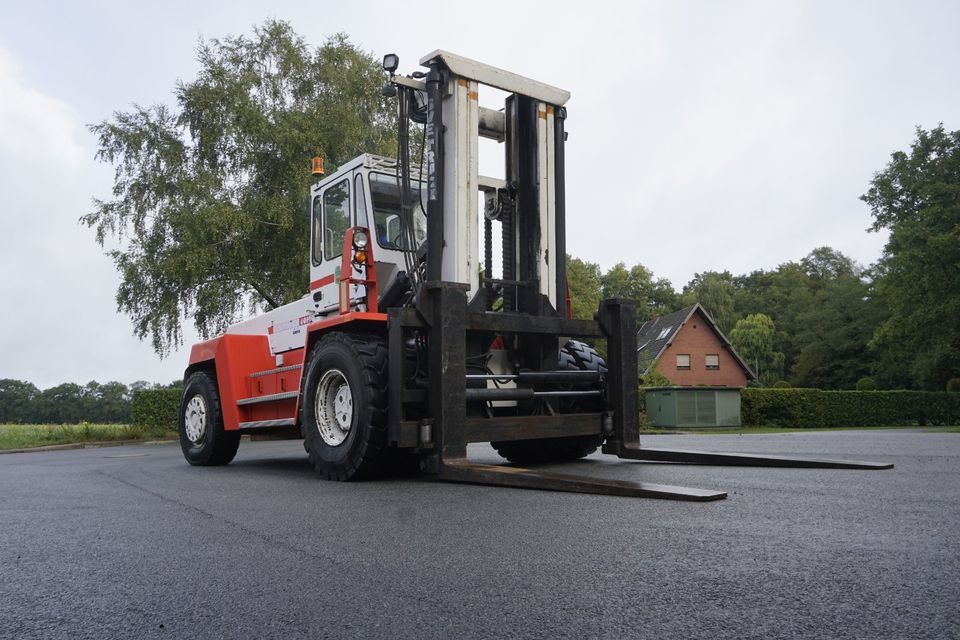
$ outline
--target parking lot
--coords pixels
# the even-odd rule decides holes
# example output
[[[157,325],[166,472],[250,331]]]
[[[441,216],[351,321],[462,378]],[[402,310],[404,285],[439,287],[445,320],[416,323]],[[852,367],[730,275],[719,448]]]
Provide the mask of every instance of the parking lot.
[[[727,501],[693,503],[445,484],[422,477],[341,484],[315,478],[298,441],[243,443],[233,465],[200,469],[186,465],[175,444],[0,455],[0,638],[195,637],[364,638],[539,637],[600,638],[960,638],[960,434],[905,429],[736,436],[644,436],[646,446],[856,458],[896,463],[891,471],[722,468],[628,462],[597,454],[582,462],[548,467],[562,472],[727,490]],[[500,462],[490,447],[471,445],[471,459]]]

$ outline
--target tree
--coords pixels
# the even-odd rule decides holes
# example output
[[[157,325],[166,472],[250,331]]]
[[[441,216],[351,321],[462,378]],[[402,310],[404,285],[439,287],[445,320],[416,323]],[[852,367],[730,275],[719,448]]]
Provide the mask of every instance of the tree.
[[[760,313],[769,316],[774,323],[774,351],[784,353],[784,371],[790,373],[790,382],[796,386],[808,386],[831,389],[852,388],[858,379],[872,372],[877,362],[876,354],[869,350],[868,344],[876,328],[885,317],[885,308],[877,301],[871,273],[840,252],[829,247],[818,247],[799,261],[785,262],[772,271],[761,270],[734,278],[734,306],[737,317]]]
[[[812,304],[800,313],[797,319],[799,327],[795,342],[800,345],[796,359],[791,368],[791,382],[796,386],[830,389],[853,389],[860,378],[867,376],[873,370],[874,360],[867,346],[878,324],[878,314],[882,311],[870,295],[869,284],[856,277],[849,275],[839,277],[814,294]]]
[[[706,272],[695,274],[694,279],[684,287],[683,296],[683,303],[688,306],[699,302],[712,317],[722,332],[728,336],[735,323],[737,318],[735,310],[735,289],[733,277],[729,272]]]
[[[65,383],[42,391],[37,399],[37,407],[34,414],[37,418],[35,422],[50,424],[78,423],[85,418],[83,396],[84,388],[74,383]]]
[[[620,298],[634,300],[637,305],[637,319],[641,322],[652,317],[676,310],[678,303],[678,297],[669,280],[662,278],[654,280],[653,273],[642,264],[636,264],[628,270],[624,262],[619,262],[600,277],[603,298]]]
[[[306,213],[312,155],[324,156],[328,170],[363,152],[392,154],[395,138],[393,109],[380,92],[384,74],[376,58],[350,44],[345,35],[335,35],[318,48],[312,48],[284,22],[268,21],[248,35],[201,41],[196,52],[200,70],[196,80],[176,84],[174,109],[162,104],[115,113],[113,119],[91,126],[100,146],[95,157],[114,166],[115,177],[111,200],[94,200],[94,210],[81,220],[95,230],[101,246],[109,236],[119,241],[119,248],[108,251],[122,278],[116,297],[119,310],[131,316],[136,336],[149,339],[160,356],[182,342],[181,321],[191,316],[203,338],[219,332],[245,312],[291,302],[307,292],[308,217]]]
[[[755,271],[748,275],[735,278],[735,313],[737,317],[744,317],[751,314],[762,313],[770,317],[775,324],[774,349],[784,353],[787,370],[793,364],[802,346],[796,338],[802,327],[800,320],[801,314],[813,304],[809,283],[809,276],[800,264],[791,261],[780,265],[775,271]]]
[[[943,390],[946,381],[960,372],[960,208],[960,131],[947,132],[941,125],[929,131],[918,128],[909,152],[896,151],[884,169],[876,174],[861,199],[868,204],[874,219],[871,231],[889,230],[890,234],[877,269],[876,288],[881,301],[891,313],[876,331],[872,344],[883,356],[877,376],[886,383]]]
[[[814,288],[822,287],[825,283],[852,276],[859,277],[863,271],[853,260],[842,253],[829,247],[825,246],[814,249],[800,261],[800,266],[810,280]]]
[[[883,309],[874,299],[870,283],[865,277],[864,269],[847,256],[829,247],[821,247],[814,250],[800,261],[799,265],[805,275],[803,305],[793,309],[791,331],[792,345],[796,350],[790,366],[791,382],[797,386],[831,389],[853,389],[859,379],[872,372],[875,360],[866,347],[882,317]]]
[[[0,379],[0,424],[7,423],[16,423],[33,422],[31,415],[31,408],[36,400],[40,393],[37,387],[31,383],[13,379]]]
[[[128,423],[132,421],[132,395],[126,385],[115,381],[111,381],[99,386],[99,400],[96,406],[96,411],[89,414],[95,417],[97,422],[112,423]],[[87,421],[92,421],[94,417],[85,417]]]
[[[730,340],[735,350],[753,369],[760,383],[765,386],[773,383],[782,377],[784,357],[782,353],[774,350],[774,324],[770,317],[763,314],[752,314],[738,321],[730,334]]]
[[[570,290],[574,318],[592,320],[601,300],[601,272],[598,264],[581,260],[568,255],[566,269],[568,285]]]

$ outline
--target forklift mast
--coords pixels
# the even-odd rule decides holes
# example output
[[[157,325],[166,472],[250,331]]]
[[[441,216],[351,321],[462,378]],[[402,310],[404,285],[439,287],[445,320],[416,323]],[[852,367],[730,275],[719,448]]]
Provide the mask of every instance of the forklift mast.
[[[455,461],[466,461],[466,442],[589,437],[635,443],[638,439],[635,336],[636,320],[632,302],[606,300],[595,321],[573,320],[568,314],[566,274],[564,152],[567,91],[438,49],[419,60],[429,71],[406,78],[391,72],[389,87],[397,87],[400,107],[398,170],[403,173],[410,164],[403,147],[410,119],[424,123],[427,232],[422,283],[414,273],[414,301],[409,308],[390,309],[390,428],[392,442],[403,447],[418,433],[418,446],[437,446],[427,467],[442,474]],[[428,335],[428,414],[414,430],[401,403],[415,391],[404,386],[402,346],[414,332]],[[558,371],[560,349],[572,336],[608,340],[608,357],[603,371]],[[503,142],[503,179],[479,175],[479,137]],[[490,344],[499,338],[510,357],[501,371],[467,371],[466,362],[490,355]],[[572,415],[555,414],[550,399],[600,397],[606,399]],[[481,85],[506,93],[502,110],[479,106]],[[493,223],[499,223],[502,276],[493,277]],[[574,380],[591,384],[571,390],[541,390]],[[494,389],[486,380],[498,377],[524,386]],[[517,411],[489,409],[496,403],[513,403]],[[485,201],[481,233],[479,203],[481,191]],[[423,442],[424,433],[431,433],[437,442]]]
[[[685,451],[674,452],[641,448],[639,440],[635,304],[614,298],[602,301],[593,321],[572,320],[566,299],[565,186],[564,147],[567,91],[438,49],[419,60],[429,70],[404,77],[395,75],[397,56],[386,56],[384,66],[400,101],[400,173],[410,165],[405,147],[410,119],[425,125],[427,239],[422,283],[414,276],[414,308],[389,309],[390,410],[388,423],[392,444],[434,448],[424,456],[423,468],[446,480],[555,490],[709,501],[726,497],[724,492],[641,483],[600,480],[512,467],[468,463],[465,444],[508,439],[548,442],[553,438],[601,438],[604,452],[626,459],[725,465],[876,469],[890,467],[885,464]],[[402,347],[410,330],[428,335],[428,413],[413,427],[401,405],[413,390],[403,388]],[[556,371],[560,348],[571,336],[606,340],[606,366],[596,371]],[[466,363],[487,351],[493,338],[503,339],[514,358],[511,371],[480,375],[468,373]],[[479,175],[479,137],[504,143],[504,180]],[[545,397],[554,394],[578,397],[600,394],[602,401],[572,415],[553,412]],[[497,413],[494,400],[531,400],[542,399],[547,414]],[[481,84],[507,93],[502,110],[484,108],[478,103]],[[497,375],[529,382],[532,389],[491,389],[477,384]],[[566,391],[539,391],[535,381],[550,383],[591,380],[597,388]],[[492,277],[492,222],[500,222],[502,277]],[[482,236],[479,227],[478,190],[485,194]],[[482,237],[484,256],[477,255]],[[476,413],[477,400],[486,410]]]
[[[509,293],[504,310],[539,315],[556,313],[565,294],[564,105],[569,98],[569,92],[443,51],[434,51],[420,60],[430,70],[426,75],[427,113],[426,131],[428,226],[427,280],[466,283],[468,301],[479,295],[478,189],[483,191],[491,205],[485,221],[498,220],[503,224],[503,279],[499,282]],[[504,181],[478,175],[478,137],[487,137],[504,143]],[[502,111],[481,107],[478,100],[480,84],[508,92]]]

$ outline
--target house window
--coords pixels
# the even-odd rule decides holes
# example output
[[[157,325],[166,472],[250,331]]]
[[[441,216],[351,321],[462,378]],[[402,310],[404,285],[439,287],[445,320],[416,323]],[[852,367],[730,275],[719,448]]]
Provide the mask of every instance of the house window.
[[[690,370],[690,354],[678,354],[676,357],[677,369]]]
[[[671,326],[666,326],[668,327],[663,328],[659,334],[657,338],[657,340],[663,339],[664,338],[668,336],[672,328]]]
[[[719,354],[707,354],[705,357],[705,365],[707,370],[717,370],[720,368],[719,361]]]

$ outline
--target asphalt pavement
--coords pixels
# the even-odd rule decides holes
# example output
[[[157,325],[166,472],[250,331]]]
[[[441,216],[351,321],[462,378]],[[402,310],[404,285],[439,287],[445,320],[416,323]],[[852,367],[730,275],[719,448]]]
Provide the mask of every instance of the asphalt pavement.
[[[724,502],[692,503],[447,484],[420,477],[349,483],[324,482],[313,475],[299,441],[243,443],[234,464],[217,469],[187,466],[175,444],[0,455],[0,638],[960,638],[960,434],[882,430],[736,436],[645,436],[646,446],[857,458],[896,463],[891,471],[722,468],[628,462],[597,454],[582,462],[546,467],[556,471],[729,491]],[[484,463],[501,461],[487,445],[471,445],[470,457]]]

